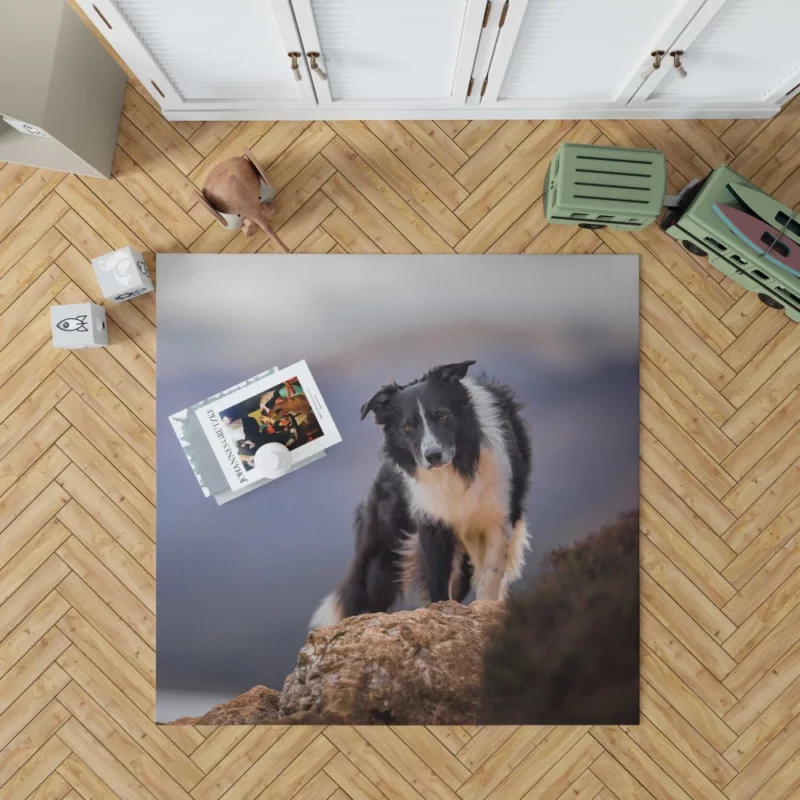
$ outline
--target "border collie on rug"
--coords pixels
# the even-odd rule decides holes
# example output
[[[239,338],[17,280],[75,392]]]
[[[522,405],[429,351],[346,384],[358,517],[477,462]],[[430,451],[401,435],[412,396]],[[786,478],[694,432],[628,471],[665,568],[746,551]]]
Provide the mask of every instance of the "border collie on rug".
[[[434,367],[421,378],[404,385],[386,384],[361,409],[362,421],[371,411],[384,433],[383,460],[366,500],[358,506],[355,517],[355,555],[343,583],[321,603],[311,621],[312,628],[333,624],[348,616],[387,611],[403,591],[423,602],[464,599],[474,582],[478,600],[504,600],[510,584],[520,576],[528,543],[524,508],[531,468],[531,443],[511,388],[484,377],[466,378],[471,361]]]

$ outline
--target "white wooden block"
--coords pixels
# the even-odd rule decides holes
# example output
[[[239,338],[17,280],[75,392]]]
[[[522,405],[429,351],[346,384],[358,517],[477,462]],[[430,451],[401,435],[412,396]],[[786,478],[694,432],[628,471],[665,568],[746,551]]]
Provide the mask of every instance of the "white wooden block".
[[[106,312],[104,308],[92,303],[82,303],[69,305],[56,305],[50,307],[53,346],[58,348],[75,349],[89,347],[106,346],[108,342]]]
[[[142,254],[130,247],[126,247],[98,257],[92,260],[93,267],[104,298],[119,302],[124,301],[154,290],[147,266]]]

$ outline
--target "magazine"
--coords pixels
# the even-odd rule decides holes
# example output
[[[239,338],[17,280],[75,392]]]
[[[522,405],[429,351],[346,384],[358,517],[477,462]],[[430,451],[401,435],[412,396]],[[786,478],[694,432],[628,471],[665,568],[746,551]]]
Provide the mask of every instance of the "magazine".
[[[269,375],[279,371],[279,367],[273,367],[171,415],[169,419],[177,438],[205,496],[215,498],[221,504],[234,497],[258,487],[257,483],[234,492],[231,490],[227,480],[198,419],[193,410],[216,400],[227,396],[246,386],[254,384]],[[270,482],[265,477],[263,483]]]
[[[194,411],[231,490],[238,491],[264,479],[255,465],[255,451],[267,442],[277,442],[286,446],[291,453],[293,465],[322,452],[328,447],[341,441],[341,437],[305,361],[300,361],[284,369],[274,372],[235,391],[196,407]]]

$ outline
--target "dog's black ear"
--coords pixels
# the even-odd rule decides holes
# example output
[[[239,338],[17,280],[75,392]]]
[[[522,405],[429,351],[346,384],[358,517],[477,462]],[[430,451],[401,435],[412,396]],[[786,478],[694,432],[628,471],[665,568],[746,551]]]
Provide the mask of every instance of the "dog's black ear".
[[[468,368],[476,363],[473,359],[467,361],[434,367],[427,376],[451,383],[455,383],[467,376]]]
[[[386,385],[376,392],[361,408],[361,420],[364,420],[371,411],[377,413],[386,407],[390,401],[392,397],[397,391],[397,387],[392,385]]]

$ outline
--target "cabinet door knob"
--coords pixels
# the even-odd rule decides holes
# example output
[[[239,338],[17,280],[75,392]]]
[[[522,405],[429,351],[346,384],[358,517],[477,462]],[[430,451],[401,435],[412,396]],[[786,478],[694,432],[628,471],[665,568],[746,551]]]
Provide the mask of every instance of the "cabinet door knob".
[[[299,66],[298,60],[302,54],[296,51],[292,51],[287,54],[291,60],[290,67],[292,71],[294,80],[299,82],[302,78]]]
[[[317,59],[321,57],[320,53],[315,51],[310,51],[306,54],[310,61],[310,68],[321,80],[326,81],[328,76],[326,72],[317,64]]]
[[[666,51],[656,50],[651,53],[651,57],[653,58],[653,62],[647,66],[647,67],[640,75],[641,79],[645,80],[651,76],[656,70],[660,69],[665,52]]]
[[[670,51],[670,55],[673,59],[675,69],[680,79],[687,78],[687,72],[682,63],[681,57],[685,54],[683,50]]]

